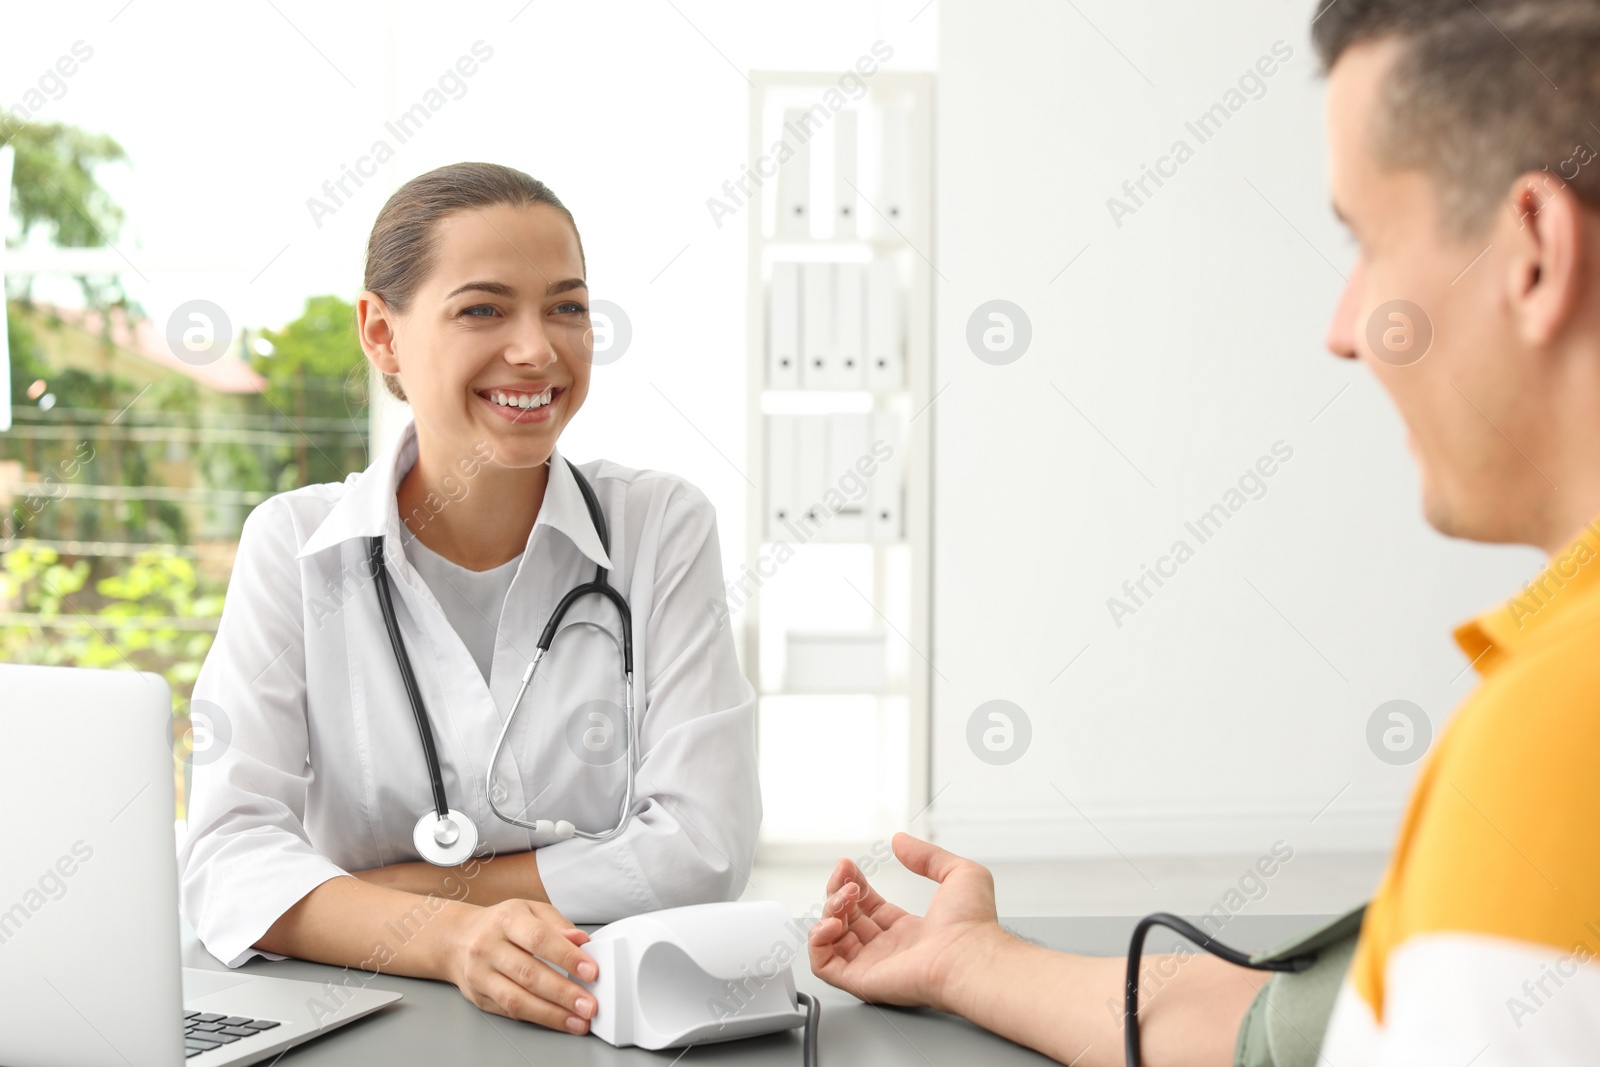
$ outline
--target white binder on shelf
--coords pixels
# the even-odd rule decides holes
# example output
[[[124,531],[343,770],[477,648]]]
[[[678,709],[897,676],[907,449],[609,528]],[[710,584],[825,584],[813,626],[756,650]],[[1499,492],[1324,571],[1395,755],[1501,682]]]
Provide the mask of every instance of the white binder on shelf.
[[[904,334],[898,276],[895,262],[890,259],[875,259],[866,266],[864,307],[865,321],[864,383],[866,388],[881,391],[901,389],[905,384],[904,361]]]
[[[837,263],[834,268],[834,361],[824,383],[818,383],[818,387],[839,390],[858,390],[865,387],[865,324],[864,319],[865,265],[858,263]]]
[[[903,516],[905,495],[903,453],[908,444],[903,437],[898,416],[892,411],[876,411],[871,414],[870,448],[880,441],[888,445],[893,454],[887,460],[880,460],[871,488],[870,539],[882,542],[902,540],[905,536]],[[877,446],[874,459],[883,452],[882,446]]]
[[[876,195],[875,211],[871,212],[871,236],[887,240],[904,240],[911,232],[910,227],[914,222],[911,207],[912,170],[910,157],[912,149],[912,116],[905,108],[885,107],[878,112],[878,126],[880,133],[877,180],[874,184]]]
[[[809,138],[797,144],[790,142],[793,152],[789,159],[779,165],[778,186],[778,213],[775,227],[777,236],[785,240],[807,240],[811,235],[811,200],[810,179],[811,157]],[[804,109],[791,108],[784,111],[784,121],[786,129],[802,129],[805,123],[807,113]]]
[[[833,380],[836,349],[834,339],[834,264],[826,262],[807,262],[802,265],[801,297],[802,315],[801,344],[803,358],[800,374],[800,386],[807,389],[833,388],[826,383]]]
[[[829,486],[839,494],[832,502],[843,500],[843,504],[830,521],[827,529],[830,541],[866,541],[870,539],[870,517],[872,505],[871,479],[860,469],[873,459],[870,453],[872,415],[868,413],[835,413],[829,416],[828,437],[828,465]]]
[[[796,443],[796,524],[805,540],[825,540],[830,513],[822,498],[831,484],[828,468],[828,416],[815,414],[793,416],[797,424]]]
[[[775,389],[794,389],[800,386],[800,264],[793,262],[777,262],[773,264],[768,297],[767,385]]]
[[[858,218],[860,207],[858,200],[858,163],[859,151],[858,116],[856,111],[847,109],[838,113],[834,120],[835,150],[834,236],[840,238],[854,238],[858,232]]]
[[[795,540],[794,524],[800,505],[797,489],[797,417],[790,415],[766,415],[767,438],[766,446],[766,539],[774,542]]]

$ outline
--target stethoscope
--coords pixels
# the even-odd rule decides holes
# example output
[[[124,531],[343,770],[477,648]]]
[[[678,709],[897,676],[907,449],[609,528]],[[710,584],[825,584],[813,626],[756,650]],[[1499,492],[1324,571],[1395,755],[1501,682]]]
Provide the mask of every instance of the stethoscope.
[[[493,813],[507,823],[562,839],[576,837],[597,841],[609,839],[622,831],[630,817],[635,784],[635,745],[631,613],[625,597],[607,584],[607,569],[597,564],[594,581],[571,588],[560,601],[543,630],[494,749],[485,777],[485,789]],[[621,619],[621,647],[625,684],[626,786],[617,822],[610,830],[594,833],[578,830],[567,820],[523,820],[499,810],[491,783],[499,756],[521,701],[571,604],[589,594],[599,594],[615,604]],[[419,733],[431,781],[434,809],[421,815],[413,831],[413,843],[422,858],[437,866],[454,866],[468,860],[480,839],[472,819],[448,805],[431,725],[394,614],[383,549],[383,535],[369,538],[370,561],[380,606]],[[610,551],[608,528],[594,491],[570,459],[568,466],[582,494],[595,530],[608,555]]]

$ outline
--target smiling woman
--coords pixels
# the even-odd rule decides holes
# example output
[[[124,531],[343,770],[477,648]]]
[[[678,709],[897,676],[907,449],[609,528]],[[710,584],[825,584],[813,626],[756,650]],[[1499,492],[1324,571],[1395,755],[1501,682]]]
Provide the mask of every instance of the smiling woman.
[[[545,185],[510,167],[466,162],[420,175],[394,193],[375,221],[356,317],[362,351],[414,417],[367,470],[342,482],[310,486],[270,498],[247,519],[217,639],[194,687],[228,719],[231,742],[195,773],[188,834],[181,855],[184,913],[208,950],[233,967],[258,954],[356,966],[379,955],[387,972],[451,981],[479,1008],[559,1029],[586,1033],[596,1002],[566,975],[592,981],[596,969],[574,924],[739,896],[751,865],[762,809],[755,771],[754,692],[738,666],[732,636],[704,607],[724,597],[715,512],[701,490],[673,474],[561,458],[556,441],[588,395],[593,344],[583,250],[572,216]]]
[[[365,291],[357,302],[358,327],[364,347],[392,395],[411,404],[419,441],[419,459],[398,488],[402,512],[416,505],[460,456],[487,443],[500,467],[486,470],[481,484],[499,504],[468,523],[441,522],[415,534],[427,548],[475,572],[501,566],[523,551],[542,499],[548,461],[561,432],[582,405],[589,388],[593,343],[582,244],[572,215],[546,185],[516,170],[488,164],[467,163],[432,171],[402,186],[381,209],[369,241]]]

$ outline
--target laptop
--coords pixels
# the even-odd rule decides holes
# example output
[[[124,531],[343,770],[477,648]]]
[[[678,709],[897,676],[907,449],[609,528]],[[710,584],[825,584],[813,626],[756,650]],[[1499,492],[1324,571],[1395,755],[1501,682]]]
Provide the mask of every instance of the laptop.
[[[213,971],[181,967],[170,690],[162,676],[147,672],[0,664],[0,801],[8,827],[0,885],[0,1063],[13,1067],[218,1067],[256,1063],[402,998],[345,980],[334,999],[322,984],[261,976],[258,970]]]

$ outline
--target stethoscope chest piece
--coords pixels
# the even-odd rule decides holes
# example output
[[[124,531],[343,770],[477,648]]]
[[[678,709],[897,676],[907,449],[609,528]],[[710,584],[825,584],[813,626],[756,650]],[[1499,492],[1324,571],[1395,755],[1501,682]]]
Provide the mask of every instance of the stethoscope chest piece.
[[[413,836],[414,844],[420,856],[432,864],[443,866],[457,866],[470,858],[478,842],[478,834],[474,822],[452,807],[444,819],[432,810],[425,812],[415,825]]]

